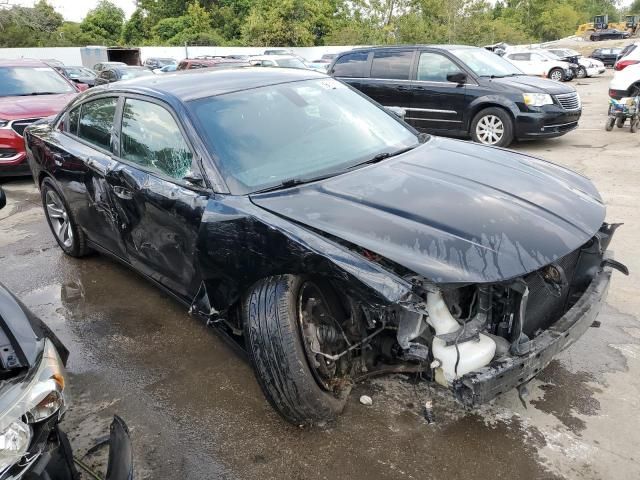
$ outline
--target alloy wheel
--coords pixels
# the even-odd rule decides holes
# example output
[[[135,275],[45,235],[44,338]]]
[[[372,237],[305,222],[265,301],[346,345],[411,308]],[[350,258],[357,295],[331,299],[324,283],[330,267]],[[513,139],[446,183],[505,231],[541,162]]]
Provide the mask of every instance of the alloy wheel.
[[[562,72],[558,70],[555,70],[551,72],[550,78],[555,81],[561,81],[563,77],[563,76]]]
[[[72,226],[64,204],[58,194],[52,190],[48,190],[46,193],[46,213],[49,219],[54,233],[61,244],[68,248],[72,247],[74,239]]]
[[[504,125],[501,119],[495,115],[486,115],[479,120],[476,126],[476,135],[482,144],[494,145],[500,142],[504,135]]]

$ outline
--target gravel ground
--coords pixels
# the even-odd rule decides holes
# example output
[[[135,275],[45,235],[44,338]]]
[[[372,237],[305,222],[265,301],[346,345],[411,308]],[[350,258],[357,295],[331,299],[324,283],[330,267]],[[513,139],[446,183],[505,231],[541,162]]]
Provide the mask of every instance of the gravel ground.
[[[106,432],[111,415],[118,413],[130,426],[135,447],[136,479],[266,478],[315,479],[469,478],[570,479],[640,478],[640,417],[640,325],[638,321],[640,256],[634,253],[640,236],[638,147],[640,136],[625,129],[604,132],[609,72],[604,77],[573,82],[583,98],[584,112],[579,129],[559,139],[519,144],[512,147],[573,168],[594,180],[608,205],[608,220],[625,222],[612,243],[618,259],[627,264],[632,272],[629,278],[615,272],[608,303],[600,317],[602,328],[589,330],[581,340],[559,356],[533,383],[527,409],[511,391],[479,410],[467,412],[438,390],[434,391],[436,423],[429,425],[421,417],[420,404],[428,393],[426,385],[416,385],[403,376],[389,376],[358,386],[338,424],[329,429],[302,430],[283,423],[266,402],[246,361],[203,325],[187,316],[184,308],[128,270],[97,254],[80,261],[64,256],[56,246],[44,220],[36,188],[30,180],[3,180],[11,204],[0,213],[0,279],[51,326],[72,352],[69,364],[71,406],[63,422],[79,457]],[[103,472],[105,452],[84,460]],[[363,393],[373,397],[373,406],[361,406],[356,399]]]

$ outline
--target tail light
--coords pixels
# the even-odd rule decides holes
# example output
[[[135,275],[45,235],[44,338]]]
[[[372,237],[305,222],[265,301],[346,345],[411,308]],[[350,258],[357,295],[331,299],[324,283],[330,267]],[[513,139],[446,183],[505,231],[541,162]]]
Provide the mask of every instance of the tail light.
[[[621,60],[617,62],[616,62],[614,66],[615,71],[620,71],[627,67],[627,66],[640,63],[640,60]]]

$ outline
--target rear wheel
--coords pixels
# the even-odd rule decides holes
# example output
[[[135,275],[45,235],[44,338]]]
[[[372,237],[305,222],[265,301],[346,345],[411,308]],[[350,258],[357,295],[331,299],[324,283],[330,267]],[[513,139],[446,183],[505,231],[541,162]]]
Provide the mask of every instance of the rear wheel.
[[[621,116],[617,118],[615,124],[618,128],[623,128],[624,124],[625,124],[626,118],[622,116]]]
[[[636,117],[635,117],[631,119],[630,124],[630,132],[635,134],[638,129],[638,125],[640,121],[640,119]]]
[[[79,228],[73,217],[72,213],[58,188],[51,178],[47,177],[42,181],[41,188],[41,196],[46,218],[54,237],[62,250],[67,254],[74,257],[82,257],[91,251],[86,244],[86,238],[83,231]]]
[[[577,71],[576,75],[578,79],[582,79],[586,77],[587,77],[587,71],[585,67],[584,66],[580,66]]]
[[[549,78],[555,81],[561,82],[564,78],[564,73],[562,69],[558,68],[554,68],[549,72],[548,77]]]
[[[336,360],[329,357],[345,350],[346,346],[340,332],[339,320],[343,315],[330,286],[303,277],[291,275],[269,277],[255,284],[243,302],[243,315],[246,346],[258,381],[265,395],[273,407],[288,421],[297,425],[318,424],[333,420],[343,411],[351,385],[345,373],[346,355]]]
[[[482,144],[505,147],[512,143],[514,136],[514,129],[513,122],[509,114],[503,109],[496,107],[491,107],[480,111],[474,118],[471,125],[470,133],[474,141]]]

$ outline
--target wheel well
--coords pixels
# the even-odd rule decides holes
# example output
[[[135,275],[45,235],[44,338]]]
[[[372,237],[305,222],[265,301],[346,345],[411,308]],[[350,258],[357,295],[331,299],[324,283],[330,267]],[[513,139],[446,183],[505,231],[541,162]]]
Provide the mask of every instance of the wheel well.
[[[38,185],[40,188],[44,179],[45,178],[49,176],[46,172],[42,171],[41,170],[38,176]]]
[[[490,108],[498,108],[504,111],[508,114],[511,119],[513,123],[515,129],[515,117],[509,108],[508,108],[503,105],[496,103],[483,103],[473,108],[472,112],[469,118],[469,122],[467,130],[471,133],[471,129],[473,120],[479,112],[485,109]]]

